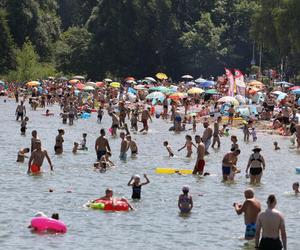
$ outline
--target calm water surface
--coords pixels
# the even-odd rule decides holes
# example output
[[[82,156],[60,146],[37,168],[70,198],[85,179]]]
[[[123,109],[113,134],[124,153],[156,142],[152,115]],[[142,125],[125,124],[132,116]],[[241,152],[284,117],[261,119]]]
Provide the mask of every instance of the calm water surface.
[[[15,102],[9,99],[5,104],[2,97],[0,101],[0,156],[2,161],[0,173],[0,193],[1,197],[0,214],[0,249],[174,249],[205,249],[209,250],[220,249],[228,250],[235,249],[253,249],[254,245],[242,240],[244,233],[243,217],[236,215],[232,206],[234,202],[243,202],[243,190],[250,186],[243,174],[237,175],[235,184],[225,184],[221,182],[221,161],[223,156],[230,148],[229,138],[223,138],[220,150],[210,150],[211,154],[206,159],[206,168],[212,175],[204,178],[174,175],[156,175],[154,169],[158,167],[193,168],[196,155],[190,160],[185,159],[185,150],[181,151],[175,159],[169,159],[162,143],[167,139],[175,151],[183,145],[185,133],[175,135],[167,130],[171,124],[155,118],[148,135],[132,135],[138,144],[140,153],[137,159],[128,158],[127,164],[120,162],[118,158],[120,138],[109,138],[113,153],[112,160],[118,167],[103,174],[93,171],[93,164],[95,160],[94,143],[100,128],[110,126],[110,119],[106,114],[103,124],[97,124],[95,114],[88,120],[79,120],[71,127],[62,124],[58,117],[59,109],[56,105],[50,109],[55,112],[55,117],[45,117],[41,115],[44,111],[40,110],[34,112],[27,108],[30,119],[26,136],[19,135],[20,123],[14,122]],[[258,140],[256,144],[262,147],[267,166],[260,187],[254,187],[257,197],[261,202],[264,210],[266,206],[265,200],[270,193],[276,193],[278,200],[278,207],[285,215],[288,238],[288,249],[300,249],[299,231],[300,213],[300,198],[289,194],[293,181],[300,181],[300,176],[295,175],[295,167],[300,165],[300,154],[294,149],[289,149],[290,143],[288,139],[258,133]],[[102,196],[106,187],[112,187],[116,196],[131,197],[131,188],[126,185],[131,176],[137,173],[141,175],[147,173],[151,183],[143,188],[141,201],[132,203],[138,210],[126,213],[109,213],[87,209],[83,206],[87,201]],[[46,161],[43,167],[44,173],[40,176],[30,176],[26,174],[27,164],[16,164],[17,150],[22,147],[29,147],[32,129],[36,129],[53,162],[55,171],[51,174]],[[68,225],[68,233],[64,235],[39,235],[31,233],[27,228],[31,218],[39,210],[50,216],[53,212],[59,212],[61,219]],[[184,218],[178,214],[177,199],[183,184],[188,184],[194,199],[194,208],[190,216]],[[55,157],[53,148],[58,128],[65,128],[64,155]],[[239,144],[242,151],[237,166],[244,171],[254,143],[246,144],[240,140]],[[71,152],[73,141],[80,141],[83,132],[88,132],[87,143],[90,151],[78,153],[75,157]],[[272,144],[276,139],[281,147],[280,151],[273,151]],[[242,138],[241,131],[236,129],[230,132]],[[199,125],[196,131],[201,134],[203,130]],[[49,193],[49,188],[53,188],[55,192]]]

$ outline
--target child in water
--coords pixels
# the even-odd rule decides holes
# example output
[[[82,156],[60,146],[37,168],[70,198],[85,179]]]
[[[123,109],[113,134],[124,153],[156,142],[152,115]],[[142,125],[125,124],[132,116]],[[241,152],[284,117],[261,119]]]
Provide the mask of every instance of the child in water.
[[[244,141],[248,141],[247,142],[249,141],[249,137],[250,133],[249,132],[248,124],[245,120],[243,127]]]
[[[82,137],[83,135],[83,138],[80,145],[81,145],[80,150],[88,150],[88,148],[86,146],[86,142],[87,134],[85,133],[83,133]]]
[[[274,146],[274,150],[280,150],[280,147],[278,146],[278,142],[275,141],[273,144]]]
[[[237,136],[233,135],[231,137],[232,146],[231,144],[231,150],[232,152],[236,150],[237,149],[239,149],[239,145],[237,144],[238,140]]]
[[[29,118],[27,117],[24,118],[26,119],[22,120],[21,125],[21,130],[20,128],[21,134],[21,135],[25,135],[26,133],[27,126],[26,128],[27,124],[28,120],[29,122]]]
[[[29,157],[24,154],[31,152],[30,151],[30,149],[28,148],[22,148],[24,149],[20,149],[18,153],[17,160],[17,162],[24,163],[25,158],[27,158]]]
[[[172,149],[168,142],[169,141],[164,141],[163,145],[165,146],[169,154],[169,157],[174,157],[174,154]]]
[[[196,117],[194,114],[192,124],[192,129],[195,134],[196,130]]]
[[[132,199],[141,199],[141,188],[142,186],[150,183],[150,182],[146,174],[144,174],[144,176],[146,180],[146,182],[141,183],[140,181],[140,177],[141,176],[137,175],[132,176],[128,183],[128,186],[132,186]]]
[[[256,142],[257,138],[256,130],[254,126],[250,129],[252,130],[251,133],[253,141],[254,142]]]
[[[192,153],[193,153],[192,150],[192,146],[196,147],[197,149],[197,147],[192,141],[192,137],[190,135],[186,135],[185,140],[186,138],[186,142],[184,146],[178,150],[178,152],[185,148],[186,146],[187,150],[187,154],[186,156],[187,158],[191,157]]]
[[[189,192],[189,187],[186,185],[182,187],[182,190],[183,194],[180,194],[178,201],[178,208],[180,209],[181,213],[188,213],[192,210],[193,206],[193,203],[192,196],[188,194]]]
[[[75,154],[76,154],[79,146],[80,145],[76,142],[75,141],[73,146],[72,153]]]

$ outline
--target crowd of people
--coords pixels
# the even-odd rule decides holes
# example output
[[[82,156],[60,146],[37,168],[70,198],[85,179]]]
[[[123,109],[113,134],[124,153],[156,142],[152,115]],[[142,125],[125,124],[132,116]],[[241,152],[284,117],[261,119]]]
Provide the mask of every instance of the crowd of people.
[[[66,82],[45,81],[39,91],[35,88],[29,88],[30,92],[21,92],[19,87],[14,87],[8,94],[15,98],[17,105],[15,114],[17,122],[21,123],[21,136],[26,134],[27,124],[31,119],[26,111],[26,100],[33,111],[39,108],[46,109],[45,116],[53,115],[50,110],[52,105],[59,104],[61,109],[60,117],[63,124],[73,125],[80,118],[84,118],[87,114],[96,113],[100,125],[104,119],[111,119],[111,127],[101,128],[99,137],[95,139],[95,152],[96,160],[94,164],[94,169],[103,173],[116,166],[110,158],[113,154],[106,133],[107,129],[113,138],[119,136],[121,140],[119,156],[120,160],[124,162],[128,160],[128,152],[135,158],[139,153],[138,143],[133,139],[132,134],[142,133],[146,135],[149,129],[149,123],[154,117],[172,121],[173,125],[169,130],[178,133],[190,130],[195,134],[194,141],[190,134],[185,134],[185,144],[176,151],[186,150],[186,157],[190,158],[195,147],[197,157],[192,174],[204,176],[211,174],[205,170],[205,157],[210,154],[210,148],[221,147],[221,137],[225,138],[229,136],[229,130],[236,125],[242,129],[245,142],[249,141],[250,134],[254,143],[257,139],[256,128],[264,129],[268,128],[267,132],[272,133],[280,129],[281,136],[290,136],[293,143],[300,147],[300,125],[298,119],[299,108],[294,94],[287,94],[284,99],[279,100],[267,89],[263,89],[265,96],[260,112],[244,117],[239,113],[234,104],[217,102],[220,96],[199,94],[185,95],[181,98],[168,98],[168,94],[162,99],[148,99],[149,86],[135,88],[125,82],[118,87],[112,87],[108,82],[91,92],[76,91],[76,87]],[[246,226],[245,239],[250,240],[255,238],[255,246],[260,249],[287,249],[287,240],[283,215],[275,207],[277,202],[275,195],[271,194],[267,200],[268,208],[262,213],[260,202],[255,198],[253,189],[249,188],[245,192],[245,203],[234,203],[233,205],[238,215],[244,213]],[[39,139],[37,130],[32,130],[31,147],[25,147],[18,150],[17,162],[23,162],[28,158],[28,174],[40,174],[45,157],[47,159],[51,172],[55,169],[46,149],[43,149],[41,139]],[[224,156],[220,166],[220,171],[225,182],[234,180],[236,174],[242,172],[237,166],[238,158],[241,153],[236,135],[231,135],[230,139],[232,143],[231,147]],[[246,178],[250,178],[250,185],[259,185],[267,164],[261,152],[262,148],[255,146],[252,151],[245,172]],[[189,213],[193,208],[193,200],[189,192],[189,186],[185,185],[178,199],[178,208],[183,213]],[[145,182],[142,183],[140,175],[133,175],[127,185],[132,187],[132,199],[141,199],[141,187],[151,182],[145,173]],[[55,139],[54,148],[55,154],[63,154],[65,129],[58,129],[58,134]],[[82,133],[82,142],[74,142],[72,153],[77,154],[78,150],[87,150],[87,133]],[[170,88],[171,83],[165,80],[157,82],[152,82],[150,86]],[[175,156],[172,146],[167,140],[160,147],[165,147],[170,158]],[[105,195],[99,199],[114,201],[113,190],[108,188]],[[182,83],[176,87],[176,91],[184,93],[191,88]],[[299,182],[293,184],[294,194],[299,194]],[[280,150],[278,142],[274,141],[274,150]],[[221,111],[227,105],[227,118]],[[121,197],[121,200],[127,202],[130,208],[134,209],[127,199]],[[201,124],[203,131],[201,135],[197,133]],[[248,101],[252,95],[248,95]],[[161,105],[162,111],[158,111]],[[31,153],[29,157],[25,154]]]

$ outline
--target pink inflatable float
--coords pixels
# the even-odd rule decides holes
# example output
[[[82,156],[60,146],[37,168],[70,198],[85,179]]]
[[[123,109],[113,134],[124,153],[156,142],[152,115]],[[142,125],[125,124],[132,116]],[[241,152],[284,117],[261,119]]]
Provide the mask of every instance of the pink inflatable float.
[[[52,231],[59,233],[65,233],[67,232],[67,228],[65,224],[62,222],[61,221],[46,217],[36,217],[31,220],[31,227],[40,232],[49,230]]]

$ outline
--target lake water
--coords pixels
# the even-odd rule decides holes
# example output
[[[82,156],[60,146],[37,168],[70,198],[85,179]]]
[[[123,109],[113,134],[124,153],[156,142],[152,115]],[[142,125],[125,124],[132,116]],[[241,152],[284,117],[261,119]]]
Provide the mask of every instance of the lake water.
[[[230,132],[239,136],[239,144],[242,151],[237,166],[242,169],[242,174],[237,175],[235,183],[229,184],[221,182],[221,161],[223,156],[230,148],[229,138],[222,138],[221,150],[210,149],[211,154],[206,158],[206,169],[213,175],[202,178],[192,176],[168,175],[157,175],[154,170],[158,167],[166,167],[192,169],[195,161],[195,152],[191,160],[185,159],[186,150],[181,150],[174,159],[169,159],[163,145],[163,141],[168,140],[175,152],[184,144],[186,132],[176,135],[168,130],[171,124],[160,119],[154,119],[148,135],[132,135],[138,144],[140,153],[136,159],[128,158],[127,164],[120,162],[118,158],[120,139],[108,137],[113,151],[112,160],[118,167],[103,174],[93,171],[93,163],[95,159],[94,143],[101,127],[108,128],[112,120],[105,114],[103,124],[96,123],[96,113],[88,120],[78,120],[72,127],[62,124],[59,118],[59,108],[55,106],[50,108],[55,114],[54,118],[42,116],[43,110],[31,111],[27,104],[27,109],[30,119],[26,136],[20,136],[20,123],[16,123],[14,115],[16,104],[12,99],[4,103],[2,98],[0,102],[0,157],[2,161],[0,173],[0,194],[1,198],[0,213],[0,249],[174,249],[201,249],[212,250],[253,249],[255,244],[242,240],[244,233],[243,216],[237,216],[232,206],[234,202],[244,201],[243,191],[250,186],[244,174],[247,162],[254,144],[263,147],[262,154],[265,158],[267,166],[260,186],[254,187],[256,196],[261,202],[264,210],[266,206],[265,200],[269,194],[275,193],[278,199],[278,209],[285,214],[288,239],[288,249],[300,249],[299,231],[300,213],[300,198],[289,194],[293,181],[300,181],[300,176],[295,174],[295,167],[299,165],[300,154],[294,149],[289,149],[290,141],[286,138],[258,133],[258,140],[255,144],[251,142],[246,145],[242,140],[241,130],[235,129]],[[113,213],[87,209],[84,205],[87,201],[101,197],[107,187],[113,188],[115,196],[131,197],[131,188],[126,185],[133,173],[142,175],[147,173],[151,183],[143,188],[141,201],[133,203],[137,211]],[[22,147],[30,147],[31,130],[37,130],[44,147],[48,150],[54,166],[54,172],[50,172],[46,160],[43,167],[44,174],[38,176],[30,176],[26,174],[27,164],[16,164],[17,150]],[[68,225],[68,232],[63,235],[39,235],[31,233],[27,228],[32,217],[39,210],[50,216],[54,212],[58,212],[62,221]],[[194,201],[194,208],[188,217],[179,216],[177,205],[178,196],[184,184],[188,184]],[[58,128],[65,128],[64,155],[55,156],[53,148]],[[89,151],[81,152],[74,156],[71,152],[74,140],[80,141],[83,132],[88,132],[87,143]],[[281,151],[274,152],[272,145],[274,140],[278,140]],[[197,133],[202,134],[203,128],[198,125]],[[55,189],[53,193],[49,193],[49,188]]]

